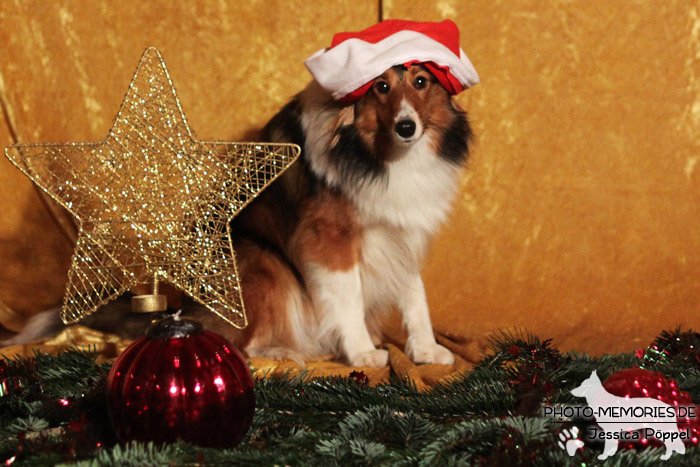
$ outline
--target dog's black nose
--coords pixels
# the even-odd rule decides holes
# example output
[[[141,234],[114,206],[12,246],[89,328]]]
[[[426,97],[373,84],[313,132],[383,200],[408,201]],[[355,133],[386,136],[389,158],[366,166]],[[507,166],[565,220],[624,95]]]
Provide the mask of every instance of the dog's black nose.
[[[415,132],[416,128],[416,123],[411,120],[402,120],[397,122],[395,126],[396,131],[401,137],[406,138],[413,136]]]

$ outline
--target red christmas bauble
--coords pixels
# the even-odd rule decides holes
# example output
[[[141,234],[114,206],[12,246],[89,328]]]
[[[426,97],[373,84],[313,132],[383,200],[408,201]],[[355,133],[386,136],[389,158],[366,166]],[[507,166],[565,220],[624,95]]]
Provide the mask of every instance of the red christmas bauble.
[[[119,438],[123,443],[130,440],[162,442],[173,442],[179,439],[206,447],[231,447],[239,443],[251,425],[255,406],[252,376],[243,357],[226,339],[217,334],[204,330],[199,322],[187,318],[169,317],[152,324],[144,336],[127,348],[116,361],[109,375],[107,384],[110,418]]]
[[[642,397],[653,398],[673,406],[686,408],[677,419],[678,428],[689,432],[689,438],[683,440],[687,444],[697,444],[700,439],[700,407],[695,406],[689,393],[680,390],[676,381],[671,379],[666,379],[660,372],[654,372],[640,368],[631,368],[614,373],[608,377],[603,384],[604,388],[611,394],[621,397],[633,398]],[[642,445],[649,443],[643,440]],[[657,442],[649,445],[662,444]]]

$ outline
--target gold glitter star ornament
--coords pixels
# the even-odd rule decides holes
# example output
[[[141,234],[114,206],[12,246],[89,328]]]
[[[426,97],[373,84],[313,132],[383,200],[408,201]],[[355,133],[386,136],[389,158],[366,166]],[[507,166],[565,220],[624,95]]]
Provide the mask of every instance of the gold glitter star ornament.
[[[236,327],[242,328],[247,324],[230,232],[230,220],[295,160],[301,150],[295,145],[281,144],[198,141],[189,127],[162,57],[156,49],[150,47],[144,53],[107,138],[97,143],[23,144],[6,147],[6,156],[42,189],[72,213],[79,220],[79,234],[72,260],[61,316],[64,322],[73,323],[140,283],[161,280],[171,283]]]

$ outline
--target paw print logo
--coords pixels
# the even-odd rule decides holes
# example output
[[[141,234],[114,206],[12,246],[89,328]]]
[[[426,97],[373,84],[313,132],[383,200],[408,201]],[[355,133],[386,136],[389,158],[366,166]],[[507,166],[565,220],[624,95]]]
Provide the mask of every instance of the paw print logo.
[[[578,449],[584,447],[584,442],[577,438],[579,432],[578,428],[574,426],[571,430],[565,429],[561,432],[559,434],[560,441],[558,443],[559,447],[566,450],[569,456],[573,456]]]

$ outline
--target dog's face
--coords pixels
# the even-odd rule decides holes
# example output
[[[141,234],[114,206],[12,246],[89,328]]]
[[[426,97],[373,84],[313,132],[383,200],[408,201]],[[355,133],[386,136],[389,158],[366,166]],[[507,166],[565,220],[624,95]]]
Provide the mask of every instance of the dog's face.
[[[583,381],[578,387],[571,390],[571,394],[577,397],[584,397],[596,388],[601,386],[601,382],[598,376],[596,371],[593,371],[590,377]]]
[[[451,112],[452,106],[450,96],[433,75],[423,65],[413,65],[408,68],[401,66],[392,67],[375,79],[371,88],[355,105],[355,126],[365,141],[369,143],[376,154],[388,156],[395,149],[411,145],[419,140],[432,128],[444,128],[452,118]]]
[[[423,65],[413,65],[407,68],[403,66],[392,67],[375,79],[371,87],[362,98],[354,104],[346,106],[340,110],[333,124],[332,135],[329,146],[329,158],[345,179],[362,180],[383,176],[391,163],[404,157],[417,142],[428,143],[423,147],[434,156],[457,166],[461,166],[467,160],[471,131],[465,112],[458,107],[448,92]]]

